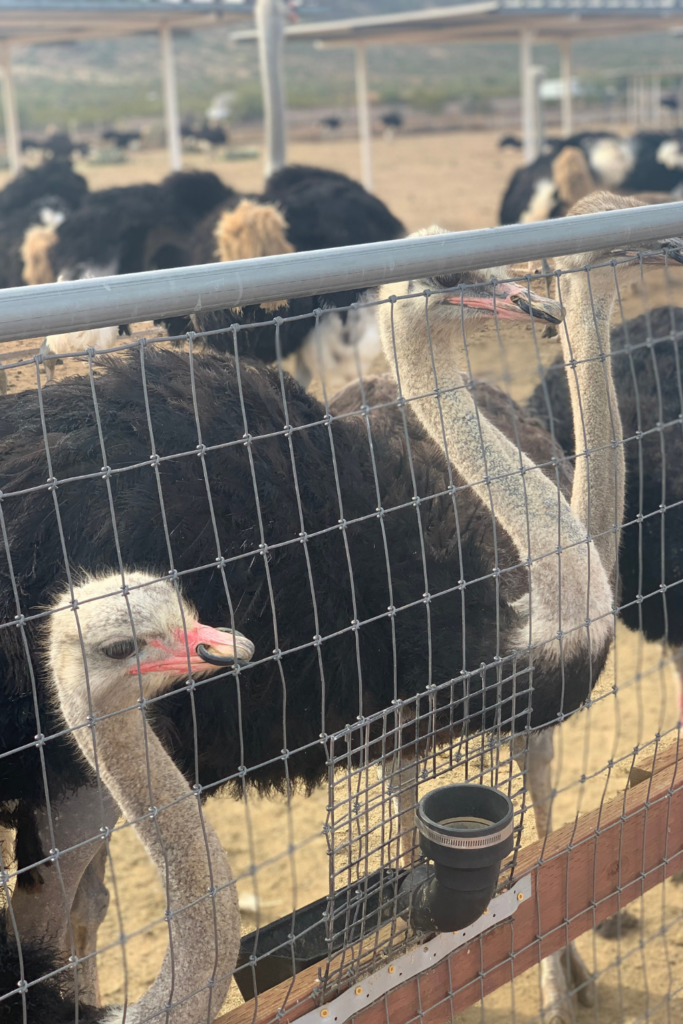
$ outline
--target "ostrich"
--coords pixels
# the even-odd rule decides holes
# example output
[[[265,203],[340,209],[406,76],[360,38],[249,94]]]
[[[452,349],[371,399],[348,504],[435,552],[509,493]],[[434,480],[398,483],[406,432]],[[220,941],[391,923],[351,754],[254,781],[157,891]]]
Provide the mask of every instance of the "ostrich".
[[[136,130],[125,132],[109,129],[101,133],[101,139],[105,142],[107,142],[118,148],[125,150],[135,143],[139,143],[142,137],[141,132]]]
[[[361,305],[344,313],[332,308],[315,317],[315,310],[354,303],[363,295],[358,289],[348,293],[309,296],[211,312],[200,311],[188,317],[173,318],[163,322],[171,336],[180,336],[190,329],[201,332],[222,331],[204,338],[205,345],[215,351],[233,351],[231,325],[249,325],[250,329],[242,335],[241,352],[272,363],[279,357],[295,356],[295,378],[305,387],[317,373],[321,359],[334,380],[338,379],[341,386],[356,375],[359,360],[363,373],[381,351],[374,308]],[[236,208],[221,214],[214,228],[214,251],[221,261],[276,255],[294,251],[288,238],[289,226],[282,213],[275,205],[244,199]],[[277,334],[272,320],[274,315],[286,317]]]
[[[297,252],[399,238],[405,234],[405,228],[380,199],[370,193],[358,182],[341,173],[302,165],[291,165],[273,173],[268,180],[261,198],[263,202],[274,203],[282,212],[289,226],[287,237]]]
[[[613,267],[599,268],[587,274],[575,273],[562,277],[562,297],[566,312],[566,330],[561,329],[564,359],[548,377],[552,412],[554,396],[561,391],[562,399],[554,437],[548,424],[545,392],[539,387],[527,411],[519,408],[497,389],[485,384],[472,384],[478,409],[539,465],[552,466],[559,454],[555,442],[565,445],[566,434],[573,443],[573,423],[581,424],[580,451],[591,455],[577,460],[574,475],[566,459],[557,466],[559,487],[566,494],[569,484],[574,509],[594,538],[603,566],[614,586],[616,574],[617,527],[621,524],[624,502],[624,446],[614,455],[611,446],[598,446],[597,437],[610,435],[613,420],[615,442],[622,438],[617,409],[622,410],[626,424],[633,418],[633,383],[625,383],[631,368],[626,356],[617,377],[627,397],[618,391],[602,366],[601,354],[610,351],[610,320],[617,295],[617,284]],[[541,979],[542,1000],[551,1024],[570,1024],[569,993],[578,990],[579,1000],[588,1004],[592,1001],[590,977],[572,943],[567,949],[543,961]],[[544,838],[551,828],[552,783],[550,773],[553,750],[552,730],[531,733],[527,745],[514,738],[511,749],[527,779],[539,837]],[[337,415],[349,415],[369,406],[371,427],[391,421],[397,434],[405,428],[400,408],[394,404],[399,394],[394,380],[387,375],[349,386],[330,402],[330,411]],[[417,800],[417,778],[415,762],[403,755],[402,763],[394,769],[397,810],[406,853],[413,847],[412,817]],[[677,465],[683,454],[679,427],[672,423],[680,415],[681,401],[670,343],[662,356],[670,370],[663,392],[670,398],[670,414],[664,418],[672,424],[667,443],[667,465]],[[572,212],[577,214],[643,205],[634,199],[598,193],[581,201]],[[598,251],[555,260],[559,270],[572,271],[627,255],[622,251]],[[662,618],[660,579],[660,515],[653,522],[652,592],[657,611]],[[660,434],[649,441],[653,484],[652,501],[658,511],[662,500]],[[677,531],[669,526],[667,583],[681,578],[681,557]],[[636,516],[638,509],[631,511],[632,495],[638,496],[638,475],[627,482],[626,498],[627,522]],[[424,441],[422,425],[409,417],[410,445],[417,452]],[[620,262],[617,271],[621,283],[640,271],[639,260]],[[665,263],[668,258],[683,262],[679,251],[644,254],[643,263]],[[627,466],[639,457],[633,442],[625,447]],[[658,418],[653,381],[651,404],[653,421]],[[675,588],[668,593],[680,607],[680,592]],[[634,601],[630,614],[636,620],[641,607]],[[660,334],[669,333],[671,325],[660,322]],[[669,492],[668,503],[676,505],[676,494]],[[679,239],[669,241],[675,248],[683,245]],[[676,627],[683,627],[681,612]],[[643,351],[640,362],[650,358]],[[618,356],[609,362],[618,366]],[[633,424],[630,435],[640,428]]]
[[[87,193],[87,185],[83,177],[75,173],[68,161],[49,159],[37,168],[24,170],[0,192],[0,287],[15,287],[27,283],[43,283],[53,279],[46,253],[56,239],[57,228],[84,203]]]
[[[655,202],[667,201],[661,196],[668,193],[670,198],[674,198],[683,185],[683,133],[679,131],[672,134],[640,132],[626,140],[610,133],[581,133],[568,139],[549,139],[542,154],[531,164],[516,171],[504,196],[501,209],[501,223],[527,222],[565,215],[568,205],[582,197],[570,188],[568,201],[562,198],[562,184],[567,172],[556,160],[565,148],[580,149],[587,163],[583,170],[575,170],[573,176],[576,183],[581,176],[590,186],[584,194],[599,188],[606,188],[628,194],[648,193],[660,196]]]
[[[104,190],[90,194],[79,210],[59,227],[56,242],[48,252],[55,278],[74,279],[86,276],[103,276],[186,265],[192,262],[188,247],[188,239],[195,228],[211,211],[228,202],[237,202],[238,195],[211,172],[190,171],[171,174],[158,185],[147,184]]]
[[[679,584],[683,576],[683,489],[678,468],[683,462],[683,440],[680,429],[681,402],[680,383],[683,360],[683,309],[662,306],[612,328],[612,369],[626,440],[624,446],[626,465],[625,524],[620,533],[619,568],[621,585],[619,617],[629,629],[642,632],[648,640],[665,642],[672,648],[683,691],[683,665],[680,654],[683,643],[683,590]],[[527,404],[530,412],[554,430],[557,441],[569,456],[574,456],[577,446],[562,356],[549,369]],[[572,213],[590,212],[596,208],[591,198]],[[563,295],[566,287],[564,277],[561,282]]]
[[[68,377],[59,387],[7,397],[0,405],[0,462],[7,549],[0,571],[0,621],[22,623],[0,635],[0,669],[12,686],[0,751],[1,822],[18,828],[20,932],[28,904],[61,908],[63,897],[55,869],[41,865],[41,886],[29,867],[41,859],[35,849],[74,847],[92,817],[93,792],[64,737],[43,676],[27,662],[38,614],[70,563],[92,570],[104,565],[145,563],[184,574],[186,591],[200,612],[248,634],[260,650],[277,652],[250,669],[249,685],[236,690],[208,679],[191,692],[182,684],[154,708],[152,724],[186,778],[207,793],[224,784],[240,791],[244,779],[264,790],[297,781],[310,788],[327,778],[326,737],[362,716],[437,687],[439,737],[461,729],[541,727],[580,707],[603,667],[612,636],[612,589],[594,544],[587,543],[580,489],[570,505],[558,492],[552,463],[542,472],[476,410],[456,368],[459,337],[497,315],[501,320],[560,319],[559,304],[516,285],[494,283],[489,271],[408,282],[398,287],[408,298],[384,308],[381,327],[385,352],[393,352],[393,330],[403,395],[433,393],[430,338],[442,393],[410,404],[429,438],[424,460],[411,460],[406,437],[390,422],[373,424],[371,447],[365,424],[353,416],[329,422],[325,408],[288,376],[253,362],[236,355],[188,357],[175,351],[144,349],[144,387],[140,353],[104,361],[94,392],[88,378]],[[590,440],[593,448],[612,443],[612,425],[601,420]],[[50,783],[53,833],[47,827],[42,761]],[[603,373],[588,363],[585,387]],[[60,481],[56,504],[47,476]],[[527,515],[535,517],[530,545],[527,536]],[[53,737],[42,749],[35,734]],[[558,531],[564,550],[557,558]]]
[[[138,702],[158,697],[191,673],[196,678],[218,671],[197,653],[202,643],[226,663],[233,657],[248,661],[254,647],[242,636],[231,637],[199,624],[193,607],[182,598],[172,583],[137,572],[125,573],[126,588],[121,589],[121,574],[99,575],[61,592],[51,606],[47,627],[48,687],[89,771],[94,771],[130,822],[155,865],[167,894],[169,917],[169,948],[158,976],[140,1000],[127,1007],[79,1008],[78,1019],[105,1024],[146,1020],[159,1014],[175,1024],[196,1024],[197,1020],[213,1021],[225,999],[236,964],[240,937],[240,922],[236,892],[227,857],[194,794],[149,725],[148,713]],[[44,941],[25,941],[11,923],[3,924],[0,940],[3,1021],[34,1024],[77,1018],[59,973],[40,982],[41,976],[63,965],[51,962],[47,945],[57,922],[43,912]],[[24,979],[38,983],[23,993],[17,986]],[[89,822],[91,841],[95,839],[98,816]],[[150,805],[159,809],[152,819]]]

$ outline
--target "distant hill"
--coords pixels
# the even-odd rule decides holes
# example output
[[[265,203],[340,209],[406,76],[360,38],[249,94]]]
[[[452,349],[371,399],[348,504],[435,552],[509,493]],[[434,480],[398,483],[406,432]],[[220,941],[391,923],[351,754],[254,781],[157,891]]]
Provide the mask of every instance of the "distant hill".
[[[158,38],[151,36],[86,40],[69,45],[15,47],[12,54],[22,130],[35,133],[47,125],[64,129],[111,127],[121,119],[157,119],[160,132],[162,110]],[[510,45],[456,44],[373,46],[368,50],[369,82],[373,104],[406,104],[415,109],[437,114],[450,100],[465,101],[480,113],[490,101],[518,96],[518,48],[513,40]],[[234,92],[232,123],[255,119],[261,116],[261,95],[256,48],[252,45],[233,45],[229,40],[232,24],[201,31],[177,33],[175,41],[181,114],[201,116],[215,93]],[[354,55],[346,49],[318,51],[309,44],[289,44],[285,62],[289,108],[354,108]],[[612,83],[603,75],[607,68],[653,69],[663,65],[679,66],[681,38],[663,34],[582,41],[573,47],[576,72],[590,83],[597,99],[616,92],[625,97],[626,76]],[[457,0],[303,0],[292,7],[305,21],[396,12],[445,6]],[[558,73],[558,54],[555,45],[537,45],[534,60],[545,67],[550,78]],[[662,81],[666,90],[678,89],[679,75]],[[253,24],[251,15],[245,10],[243,25]]]

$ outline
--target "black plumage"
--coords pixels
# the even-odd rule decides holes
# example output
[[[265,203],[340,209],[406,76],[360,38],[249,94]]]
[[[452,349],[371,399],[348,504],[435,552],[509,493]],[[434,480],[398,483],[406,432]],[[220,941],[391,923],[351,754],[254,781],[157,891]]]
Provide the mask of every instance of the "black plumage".
[[[683,308],[661,307],[614,327],[611,333],[612,369],[623,427],[626,468],[625,514],[619,556],[619,569],[621,580],[620,617],[631,630],[642,630],[648,640],[666,639],[673,646],[683,646],[683,481],[681,474],[683,458]],[[549,426],[551,417],[556,439],[568,454],[575,454],[575,444],[570,397],[562,358],[549,367],[543,383],[537,387],[528,404],[529,410]]]
[[[65,976],[71,972],[53,973],[61,965],[54,951],[47,947],[22,943],[20,952],[11,929],[3,912],[0,916],[0,1010],[0,1024],[72,1024],[76,1020],[89,1024],[93,1024],[103,1016],[94,1008],[80,1004],[77,1012],[73,997],[66,994],[64,990]],[[27,984],[23,993],[18,986],[22,981]]]
[[[291,165],[273,174],[266,183],[262,201],[275,204],[281,209],[289,226],[287,236],[296,251],[304,251],[389,240],[401,237],[405,234],[404,226],[377,197],[366,191],[361,184],[338,172],[299,165]]]
[[[71,280],[88,272],[122,274],[187,265],[193,262],[189,241],[193,230],[213,209],[237,194],[211,172],[175,172],[158,185],[148,184],[109,189],[91,193],[76,215],[68,219],[59,229],[57,243],[50,249],[50,259],[56,276],[62,274]]]
[[[629,140],[633,155],[633,165],[623,180],[619,184],[619,188],[626,193],[645,191],[669,192],[680,186],[683,181],[683,163],[681,147],[683,143],[683,134],[680,130],[673,133],[639,131]],[[667,166],[666,160],[662,158],[662,144],[673,144],[676,149],[674,165]]]
[[[46,215],[50,217],[56,215],[67,218],[83,204],[88,191],[85,179],[74,172],[69,161],[51,159],[34,169],[24,170],[0,192],[0,287],[18,287],[24,283],[22,276],[23,264],[21,249],[27,229],[33,225],[42,223]]]
[[[552,162],[557,153],[557,149],[550,153],[545,153],[541,155],[532,163],[517,169],[514,173],[503,197],[499,218],[501,225],[518,223],[524,213],[528,209],[536,190],[546,183],[552,184]],[[566,212],[559,200],[555,197],[552,203],[549,214],[550,218],[562,217]]]

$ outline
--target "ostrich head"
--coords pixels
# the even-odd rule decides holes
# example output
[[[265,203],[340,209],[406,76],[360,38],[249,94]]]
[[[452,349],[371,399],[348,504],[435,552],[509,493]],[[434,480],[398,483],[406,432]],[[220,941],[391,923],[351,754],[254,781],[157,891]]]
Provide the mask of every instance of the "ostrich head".
[[[450,350],[454,342],[500,320],[510,320],[531,323],[532,319],[559,324],[565,313],[558,302],[530,291],[527,285],[504,281],[511,276],[505,266],[481,270],[440,274],[433,277],[416,279],[399,284],[384,285],[379,290],[378,320],[386,356],[392,366],[394,361],[394,343],[407,357],[418,339],[426,340],[437,356],[439,349]],[[415,233],[409,237],[421,237],[448,233],[444,229],[434,226]],[[395,295],[415,296],[394,302],[386,301]]]
[[[122,593],[118,575],[90,579],[73,590],[77,608],[71,607],[70,593],[62,593],[54,603],[48,626],[48,656],[59,702],[68,725],[82,725],[96,709],[98,715],[107,714],[135,705],[140,698],[151,698],[169,689],[179,679],[216,672],[218,667],[250,660],[254,651],[252,643],[239,633],[225,632],[200,624],[192,606],[179,595],[170,580],[159,581],[141,572],[131,572],[127,577],[128,594]],[[209,664],[201,655],[212,658]]]
[[[629,245],[609,246],[589,252],[573,254],[555,259],[554,264],[563,270],[581,270],[588,266],[603,264],[613,260],[619,261],[616,267],[620,282],[639,275],[641,265],[664,266],[671,262],[683,263],[683,239],[676,237],[660,237]],[[582,198],[568,211],[568,217],[622,209],[630,209],[647,205],[633,196],[622,196],[603,191],[596,191]],[[606,267],[591,270],[591,280],[601,269],[604,276],[614,278],[614,267]]]

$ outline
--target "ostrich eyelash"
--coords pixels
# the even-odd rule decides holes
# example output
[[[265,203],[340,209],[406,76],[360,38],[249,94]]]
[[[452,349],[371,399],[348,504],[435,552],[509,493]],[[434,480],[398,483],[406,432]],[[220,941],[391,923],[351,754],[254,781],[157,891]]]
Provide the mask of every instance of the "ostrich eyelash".
[[[132,638],[124,640],[115,641],[100,648],[101,651],[105,656],[114,660],[122,660],[127,658],[134,654],[136,650],[136,642]],[[137,645],[137,650],[140,651],[146,646],[146,641],[142,640],[138,640]]]

